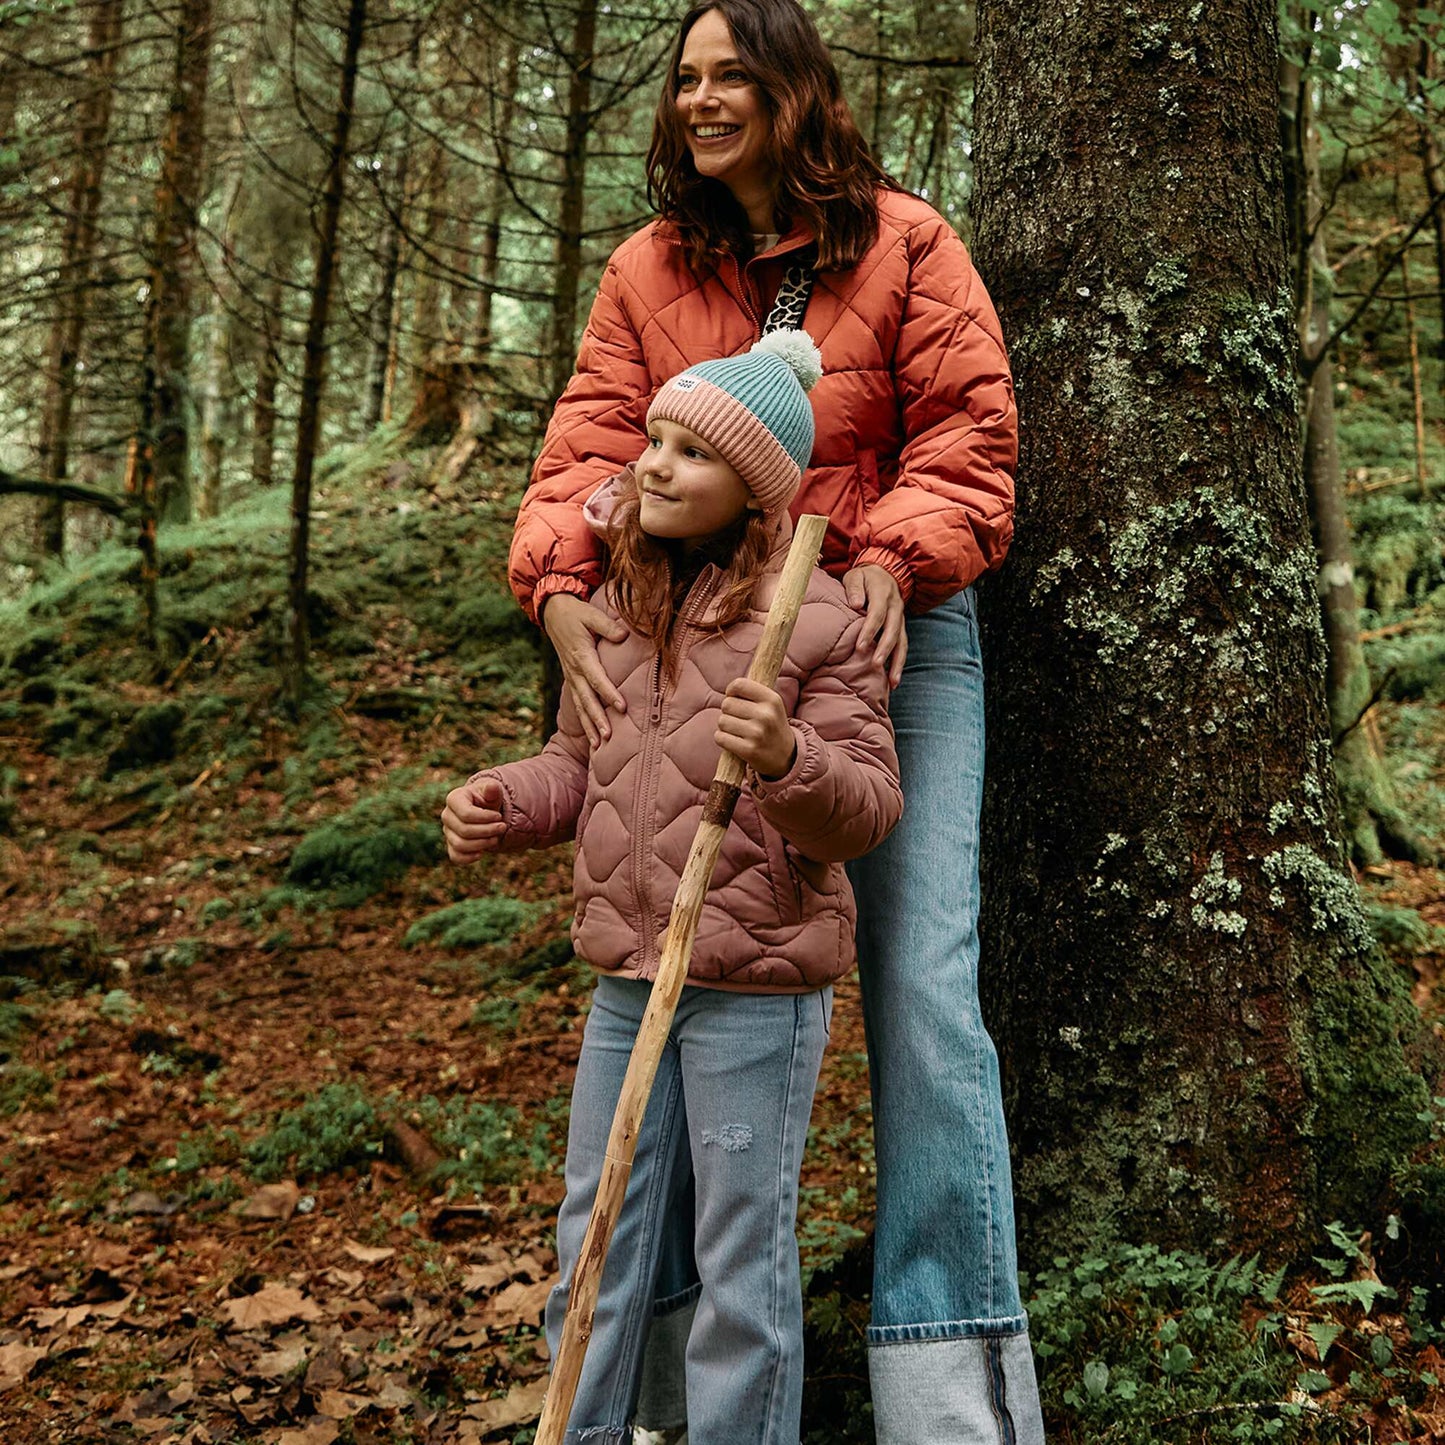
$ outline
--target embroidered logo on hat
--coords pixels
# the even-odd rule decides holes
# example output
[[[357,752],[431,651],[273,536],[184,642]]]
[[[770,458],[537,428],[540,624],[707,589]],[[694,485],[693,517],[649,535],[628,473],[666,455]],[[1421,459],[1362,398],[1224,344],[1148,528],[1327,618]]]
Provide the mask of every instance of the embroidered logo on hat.
[[[690,391],[696,388],[701,378],[685,374],[674,378],[672,384],[675,390],[682,391]]]

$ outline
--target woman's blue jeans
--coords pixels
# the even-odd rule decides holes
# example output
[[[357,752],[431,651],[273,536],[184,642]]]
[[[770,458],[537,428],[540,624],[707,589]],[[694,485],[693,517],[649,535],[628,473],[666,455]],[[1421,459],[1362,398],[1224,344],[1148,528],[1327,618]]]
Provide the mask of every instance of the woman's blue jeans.
[[[908,621],[909,655],[890,706],[902,772],[905,812],[899,827],[878,850],[848,867],[858,900],[860,975],[870,1067],[878,1175],[873,1314],[869,1337],[870,1374],[878,1445],[1036,1445],[1044,1439],[1032,1358],[1018,1287],[1012,1186],[996,1053],[981,1020],[978,997],[978,853],[984,753],[983,682],[972,590]],[[685,1338],[688,1266],[682,1230],[665,1247],[638,1420],[654,1428],[681,1423],[687,1409],[676,1387],[678,1339]]]
[[[695,1256],[700,1284],[686,1289],[678,1303],[696,1303],[684,1358],[690,1445],[798,1445],[803,1382],[801,1285],[795,1230],[799,1175],[818,1072],[829,1029],[832,989],[797,995],[754,995],[687,987],[682,994],[641,1128],[624,1202],[603,1271],[591,1339],[565,1437],[568,1444],[619,1445],[631,1438],[644,1342],[657,1288],[660,1244],[668,1221],[681,1217],[677,1195],[690,1186],[695,1192]],[[618,1097],[651,986],[639,981],[602,977],[594,993],[573,1093],[566,1166],[567,1193],[557,1223],[561,1281],[548,1298],[547,1337],[555,1359],[572,1275],[580,1253]]]

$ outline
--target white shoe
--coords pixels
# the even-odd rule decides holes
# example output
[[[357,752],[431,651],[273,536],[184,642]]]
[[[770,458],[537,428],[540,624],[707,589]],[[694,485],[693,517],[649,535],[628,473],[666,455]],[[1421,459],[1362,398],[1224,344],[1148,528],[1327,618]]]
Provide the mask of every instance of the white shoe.
[[[686,1428],[653,1431],[636,1426],[633,1437],[633,1445],[687,1445],[688,1436]]]

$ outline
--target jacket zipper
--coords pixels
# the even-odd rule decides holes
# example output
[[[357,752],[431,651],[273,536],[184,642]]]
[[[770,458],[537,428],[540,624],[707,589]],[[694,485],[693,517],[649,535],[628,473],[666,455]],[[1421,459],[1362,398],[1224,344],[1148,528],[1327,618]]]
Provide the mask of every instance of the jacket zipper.
[[[743,308],[759,338],[762,333],[761,323],[752,305],[748,284],[744,276],[743,269],[739,263],[735,254],[730,252],[729,256],[732,261],[738,282],[739,294]]]
[[[647,724],[643,735],[639,787],[635,793],[632,864],[634,889],[638,905],[641,950],[640,973],[641,978],[655,978],[660,957],[656,945],[656,919],[648,877],[655,831],[658,774],[657,760],[662,732],[661,727],[666,691],[662,674],[662,659],[660,651],[653,660],[649,692],[650,704]],[[701,589],[694,585],[678,614],[675,653],[677,668],[681,668],[689,641],[690,616],[696,617],[710,599],[716,583],[710,578],[708,585]]]

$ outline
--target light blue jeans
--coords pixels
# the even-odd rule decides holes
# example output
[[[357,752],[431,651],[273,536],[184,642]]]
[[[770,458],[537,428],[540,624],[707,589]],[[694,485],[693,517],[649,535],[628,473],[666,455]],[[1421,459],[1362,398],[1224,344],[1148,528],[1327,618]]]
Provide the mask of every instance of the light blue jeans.
[[[695,1304],[684,1358],[690,1445],[798,1445],[803,1378],[803,1320],[796,1227],[798,1180],[816,1082],[831,1018],[832,989],[799,995],[754,995],[685,987],[641,1128],[628,1189],[603,1272],[592,1336],[565,1438],[580,1445],[620,1445],[631,1438],[645,1338],[658,1284],[659,1252],[667,1221],[683,1216],[679,1195],[695,1194],[694,1252],[699,1282],[674,1303]],[[603,977],[596,986],[574,1087],[566,1164],[566,1195],[557,1223],[561,1280],[548,1299],[545,1325],[555,1359],[571,1280],[584,1238],[615,1107],[651,986],[647,983]]]
[[[1018,1291],[1012,1185],[996,1053],[981,1020],[978,997],[978,852],[984,752],[983,683],[972,590],[908,621],[909,655],[891,702],[906,807],[900,826],[878,850],[848,867],[858,900],[860,972],[870,1067],[878,1173],[873,1318],[867,1341],[878,1445],[1040,1445],[1044,1437],[1026,1318]],[[654,1428],[679,1424],[691,1413],[679,1387],[677,1360],[686,1333],[689,1267],[685,1224],[666,1242],[638,1419]]]

